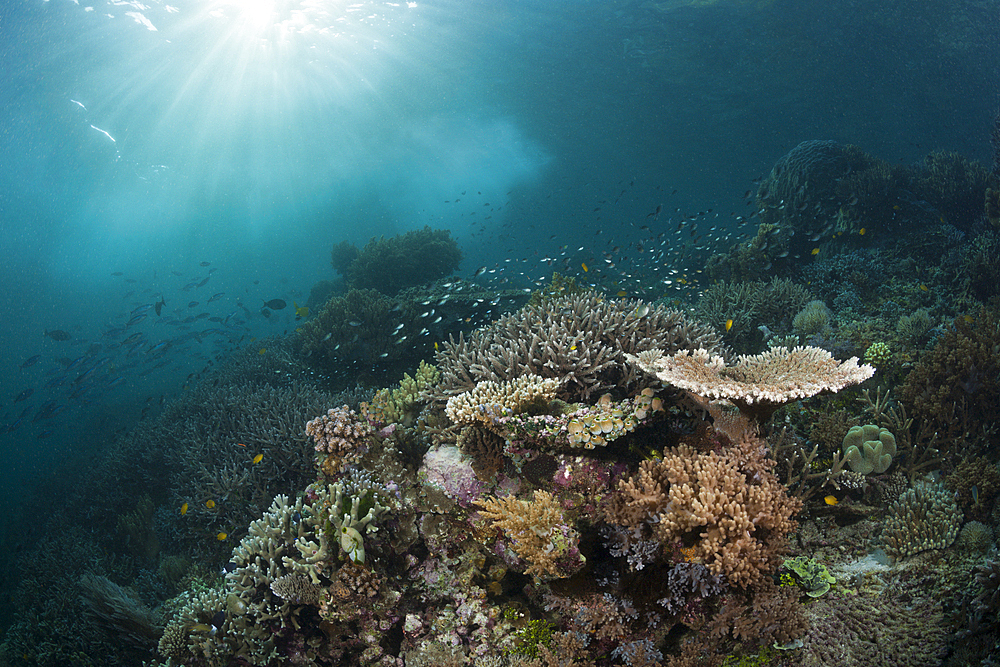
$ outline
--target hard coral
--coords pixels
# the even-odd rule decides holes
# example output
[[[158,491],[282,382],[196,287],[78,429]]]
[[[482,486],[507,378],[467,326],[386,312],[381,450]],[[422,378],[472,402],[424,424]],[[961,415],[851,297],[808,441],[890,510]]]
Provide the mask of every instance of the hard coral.
[[[669,351],[704,348],[716,353],[722,352],[720,339],[712,328],[689,321],[683,313],[660,306],[652,307],[640,301],[608,300],[594,291],[555,298],[504,316],[494,323],[476,331],[468,338],[449,339],[435,355],[442,378],[432,397],[442,403],[452,396],[474,388],[479,381],[504,382],[529,374],[560,381],[557,397],[569,400],[578,400],[610,390],[635,391],[638,380],[623,363],[625,354],[657,348]]]
[[[446,276],[457,268],[461,261],[461,251],[447,229],[433,229],[425,225],[424,228],[389,238],[371,239],[353,258],[346,268],[346,278],[350,287],[357,289],[374,289],[391,296],[408,287],[425,284]],[[340,269],[351,255],[349,249],[339,246],[334,251],[335,268]]]
[[[541,579],[563,578],[570,575],[582,567],[586,560],[579,551],[579,533],[568,524],[556,499],[547,492],[536,489],[533,500],[521,500],[513,497],[493,498],[477,501],[481,509],[480,514],[503,532],[511,542],[511,547],[518,557],[527,562],[525,572]]]
[[[693,546],[691,560],[705,564],[713,573],[724,575],[729,583],[744,587],[773,572],[778,565],[777,550],[784,536],[796,527],[791,517],[801,508],[797,500],[789,498],[780,482],[770,473],[757,473],[755,480],[749,480],[726,454],[700,453],[684,444],[665,452],[661,460],[643,462],[637,475],[619,483],[620,495],[614,497],[606,511],[610,522],[628,527],[646,526],[662,545],[669,545],[679,541]]]
[[[977,316],[965,316],[956,318],[952,326],[941,336],[933,349],[922,357],[907,377],[900,393],[901,399],[910,414],[926,423],[929,430],[938,432],[941,436],[960,443],[983,437],[995,442],[997,436],[992,425],[998,418],[997,397],[1000,392],[1000,322],[996,310],[982,309]]]
[[[862,382],[874,375],[874,367],[859,364],[856,357],[840,363],[827,351],[811,347],[783,348],[777,347],[759,355],[739,357],[735,365],[727,366],[723,358],[702,349],[691,352],[683,350],[669,357],[657,350],[636,356],[626,355],[629,361],[664,382],[709,399],[726,399],[735,405],[746,415],[760,422],[766,421],[775,410],[786,403],[828,391],[836,392],[845,387]]]

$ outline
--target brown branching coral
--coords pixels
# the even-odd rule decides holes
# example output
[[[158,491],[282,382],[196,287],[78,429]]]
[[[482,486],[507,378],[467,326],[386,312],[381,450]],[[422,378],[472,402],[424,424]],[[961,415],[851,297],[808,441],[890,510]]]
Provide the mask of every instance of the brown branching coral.
[[[628,527],[649,526],[654,536],[665,546],[680,542],[692,545],[691,558],[706,565],[714,574],[724,575],[731,584],[747,587],[777,567],[777,547],[784,536],[797,526],[791,517],[801,508],[798,501],[788,497],[779,481],[771,473],[756,473],[755,479],[749,480],[726,454],[700,453],[684,444],[665,452],[662,459],[644,461],[636,475],[619,483],[620,494],[613,498],[607,510],[609,522]]]
[[[716,353],[722,351],[719,336],[709,327],[689,321],[683,313],[660,306],[652,307],[639,301],[608,300],[593,291],[550,299],[538,305],[530,305],[472,333],[468,338],[449,339],[435,355],[442,381],[430,396],[438,402],[473,388],[480,381],[504,382],[529,374],[561,381],[558,397],[576,401],[609,390],[626,391],[634,388],[639,380],[623,362],[625,354],[658,348],[669,351],[704,348]]]
[[[739,357],[735,365],[727,366],[722,356],[713,356],[708,350],[680,351],[670,357],[658,350],[634,356],[627,355],[628,361],[668,384],[708,399],[725,399],[737,406],[743,413],[759,422],[766,421],[776,409],[789,402],[828,391],[836,392],[845,387],[862,382],[873,375],[875,369],[867,364],[859,365],[856,357],[840,363],[826,350],[813,347],[797,347],[791,350],[777,346],[759,355]]]
[[[953,325],[941,336],[933,349],[922,357],[907,377],[900,393],[902,401],[916,422],[926,422],[932,431],[939,433],[941,437],[961,443],[995,442],[998,436],[994,425],[999,415],[997,397],[1000,392],[1000,318],[995,310],[982,309],[977,316],[967,316],[956,318]]]
[[[585,560],[578,548],[579,535],[573,527],[568,525],[557,500],[548,492],[536,489],[533,500],[521,500],[513,497],[493,498],[478,501],[481,516],[490,521],[492,525],[504,532],[517,556],[528,563],[525,572],[541,579],[561,578],[571,574],[584,564]]]

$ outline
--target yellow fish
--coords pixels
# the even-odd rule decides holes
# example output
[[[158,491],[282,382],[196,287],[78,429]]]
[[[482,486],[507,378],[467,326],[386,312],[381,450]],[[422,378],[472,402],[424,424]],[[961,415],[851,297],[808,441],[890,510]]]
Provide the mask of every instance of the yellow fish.
[[[296,302],[293,301],[293,305],[296,317],[304,318],[309,315],[309,309],[307,306],[299,307]]]
[[[585,272],[589,272],[589,268],[587,267],[586,263],[582,263],[581,265],[584,271]]]
[[[728,332],[732,328],[733,324],[733,319],[729,319],[728,318],[725,324],[725,330]]]
[[[866,232],[866,228],[861,228],[859,231],[859,235],[864,235]]]
[[[225,541],[229,535],[225,532],[221,532],[217,533],[216,538],[219,541]]]
[[[623,297],[627,296],[627,292],[624,290],[620,290],[617,292],[617,296],[619,297]]]
[[[836,505],[839,501],[834,495],[829,495],[824,498],[824,502],[828,505],[832,506]]]
[[[820,251],[820,248],[816,247],[818,248],[813,248],[811,251],[811,255],[818,255]]]
[[[260,463],[263,458],[263,454],[259,452],[252,460],[252,464],[256,464]]]
[[[967,323],[971,323],[975,320],[974,319],[973,317],[967,314],[963,316],[963,320]]]
[[[180,513],[183,517],[187,512],[188,510],[188,503],[185,502],[181,507],[180,509]]]
[[[261,348],[258,353],[261,355],[265,354],[266,352],[266,348]]]
[[[921,284],[919,287],[920,290],[928,293],[929,289],[925,284]]]
[[[216,505],[215,501],[210,499],[211,500],[207,500],[205,504],[208,509],[213,509]]]

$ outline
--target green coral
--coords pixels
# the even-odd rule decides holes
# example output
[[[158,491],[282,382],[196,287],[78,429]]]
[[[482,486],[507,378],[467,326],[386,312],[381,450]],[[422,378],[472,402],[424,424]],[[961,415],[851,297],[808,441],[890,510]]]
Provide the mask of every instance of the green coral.
[[[327,522],[324,535],[329,534],[340,546],[347,558],[356,563],[365,563],[365,552],[363,534],[374,533],[379,529],[372,523],[388,508],[381,503],[375,491],[366,479],[342,481],[316,489],[317,499],[313,505],[319,508]],[[326,542],[321,545],[305,545],[306,550],[300,547],[304,557],[308,553],[328,555],[325,552]]]
[[[514,652],[529,659],[534,659],[538,657],[539,645],[550,647],[555,627],[545,619],[536,619],[530,621],[522,628],[516,632],[516,648]]]
[[[868,474],[874,472],[880,474],[886,471],[891,464],[897,450],[894,435],[886,429],[873,425],[853,426],[846,435],[843,442],[843,452],[845,460],[855,473]]]
[[[864,355],[864,362],[878,367],[882,367],[888,364],[892,358],[891,348],[885,342],[875,342],[868,347]]]
[[[411,426],[419,410],[418,405],[423,402],[421,395],[429,388],[437,384],[440,379],[440,374],[434,365],[421,361],[413,377],[406,373],[396,389],[381,389],[375,395],[369,408],[370,415],[384,424],[398,423],[406,426]]]
[[[784,561],[782,566],[793,575],[797,583],[809,597],[820,597],[830,590],[832,584],[836,583],[836,579],[830,574],[825,565],[805,556],[799,556]]]

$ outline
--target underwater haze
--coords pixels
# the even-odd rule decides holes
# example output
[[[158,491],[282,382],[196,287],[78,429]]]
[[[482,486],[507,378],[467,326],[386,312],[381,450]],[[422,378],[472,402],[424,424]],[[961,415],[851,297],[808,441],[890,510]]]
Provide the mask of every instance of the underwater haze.
[[[318,313],[310,291],[323,280],[338,295],[346,285],[330,259],[333,248],[430,228],[449,231],[463,257],[447,275],[499,292],[535,290],[559,271],[611,294],[671,299],[688,309],[712,282],[701,273],[709,256],[755,235],[753,195],[776,161],[805,140],[826,140],[855,145],[893,165],[912,165],[938,149],[991,165],[990,135],[1000,96],[1000,5],[994,0],[799,1],[795,0],[7,0],[0,8],[0,306],[4,321],[0,368],[0,440],[4,551],[11,561],[42,534],[36,511],[47,494],[63,494],[120,441],[237,354],[269,354]],[[348,368],[330,391],[366,381]],[[435,337],[420,324],[398,335]],[[492,311],[463,321],[482,324],[500,315]],[[647,237],[663,246],[651,260]]]

